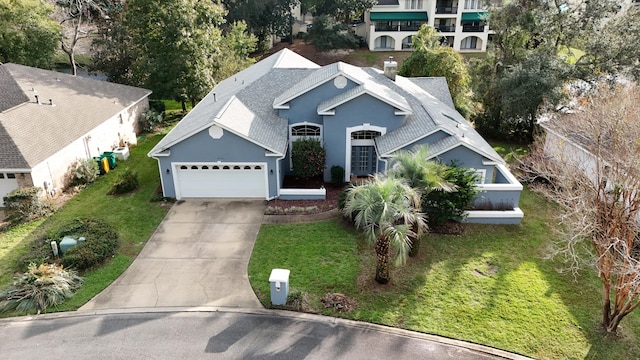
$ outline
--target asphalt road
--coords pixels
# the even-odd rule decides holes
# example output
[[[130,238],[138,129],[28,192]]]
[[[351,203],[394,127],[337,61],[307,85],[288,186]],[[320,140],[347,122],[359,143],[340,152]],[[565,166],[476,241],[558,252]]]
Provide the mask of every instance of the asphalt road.
[[[452,341],[448,344],[431,340],[425,335],[368,324],[331,318],[282,312],[245,313],[236,311],[190,312],[159,311],[155,308],[153,312],[137,312],[121,313],[48,315],[36,317],[0,320],[0,358],[5,359],[224,359],[430,359],[483,360],[503,358]]]

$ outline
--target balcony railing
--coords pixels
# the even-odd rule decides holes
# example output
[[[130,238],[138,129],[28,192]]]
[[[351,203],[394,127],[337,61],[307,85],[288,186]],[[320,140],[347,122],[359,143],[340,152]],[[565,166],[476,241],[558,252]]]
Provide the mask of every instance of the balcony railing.
[[[401,23],[399,30],[400,31],[417,31],[420,29],[421,25],[422,24],[408,24],[402,25]]]
[[[446,6],[436,6],[436,14],[456,14],[458,11],[458,7]]]
[[[465,32],[484,32],[485,28],[485,26],[483,25],[462,25],[463,29],[462,31]]]
[[[436,25],[435,28],[437,30],[440,32],[455,32],[455,25]]]
[[[394,22],[390,24],[387,22],[375,22],[375,31],[418,31],[423,23],[427,22],[415,22],[405,23],[407,22],[402,23]]]

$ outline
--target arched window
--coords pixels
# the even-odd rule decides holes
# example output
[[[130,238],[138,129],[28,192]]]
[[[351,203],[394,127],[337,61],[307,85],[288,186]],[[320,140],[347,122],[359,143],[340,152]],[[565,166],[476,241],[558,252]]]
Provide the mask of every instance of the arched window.
[[[183,170],[188,169],[188,167],[184,165],[179,168]]]

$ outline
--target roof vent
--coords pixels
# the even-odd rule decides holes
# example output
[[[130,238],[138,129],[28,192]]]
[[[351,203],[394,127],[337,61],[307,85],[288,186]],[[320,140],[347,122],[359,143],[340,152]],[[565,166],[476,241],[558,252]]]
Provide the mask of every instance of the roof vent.
[[[35,99],[37,104],[39,105],[41,104],[39,98],[39,96],[37,95],[35,95]]]
[[[384,75],[390,79],[394,81],[395,81],[397,72],[398,65],[396,61],[395,62],[393,56],[390,56],[388,60],[384,62]]]
[[[51,106],[55,106],[52,99],[49,99],[49,105]]]

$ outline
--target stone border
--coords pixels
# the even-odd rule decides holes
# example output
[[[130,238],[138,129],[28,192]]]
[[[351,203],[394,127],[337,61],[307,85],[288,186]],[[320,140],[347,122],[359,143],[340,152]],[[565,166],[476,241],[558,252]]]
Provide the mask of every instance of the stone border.
[[[331,210],[319,213],[311,214],[282,215],[264,215],[262,223],[265,224],[275,224],[298,223],[304,223],[322,221],[334,218],[340,216],[340,210],[336,208]]]

